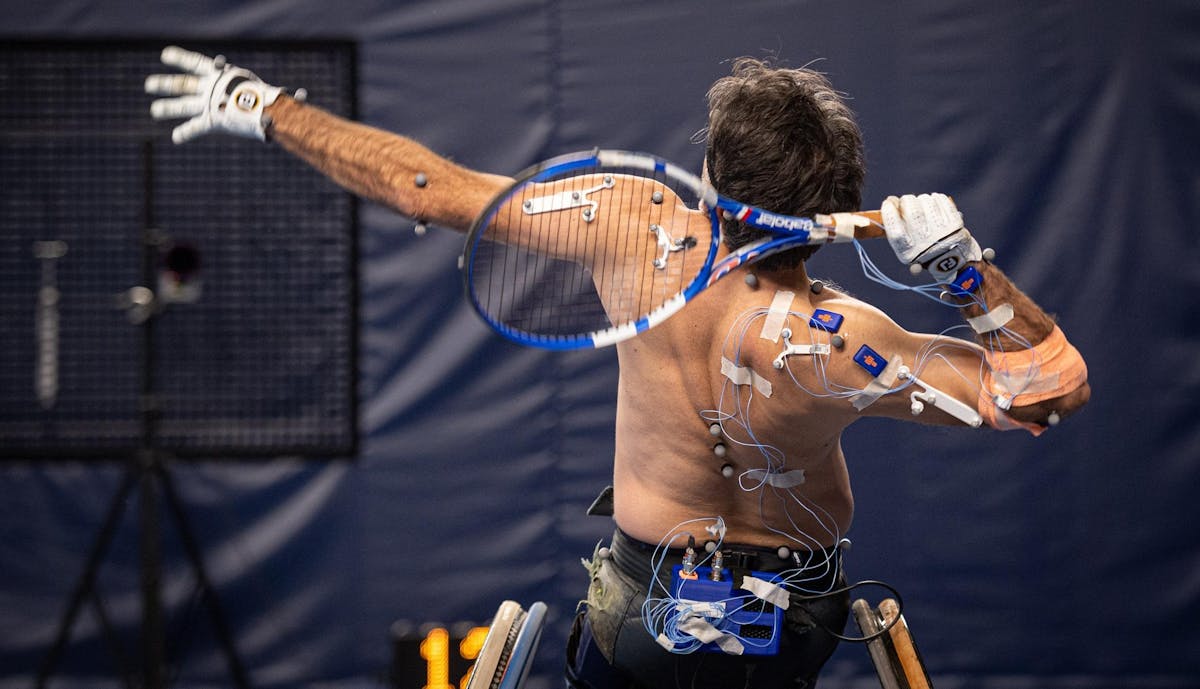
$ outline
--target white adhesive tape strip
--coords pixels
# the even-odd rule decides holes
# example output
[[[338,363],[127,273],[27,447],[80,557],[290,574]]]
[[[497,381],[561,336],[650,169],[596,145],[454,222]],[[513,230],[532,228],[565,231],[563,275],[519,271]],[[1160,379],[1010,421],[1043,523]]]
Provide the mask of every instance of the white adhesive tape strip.
[[[1011,304],[1004,304],[977,317],[965,319],[976,333],[982,334],[995,331],[1001,328],[1013,319],[1014,315],[1014,310]]]
[[[716,643],[725,653],[733,655],[741,655],[744,650],[744,645],[730,634],[721,631],[702,618],[690,618],[679,624],[677,629],[694,637],[704,643]]]
[[[721,373],[736,385],[752,385],[756,391],[766,397],[771,397],[773,389],[770,381],[763,379],[747,367],[739,367],[727,358],[722,357],[721,366]]]
[[[745,478],[763,484],[782,489],[786,489],[801,485],[805,482],[806,476],[803,469],[796,469],[785,472],[772,472],[762,469],[753,469],[745,472]]]
[[[871,222],[870,218],[854,213],[841,212],[830,215],[822,214],[816,214],[813,219],[828,232],[827,243],[845,243],[855,240],[855,228],[869,226]]]
[[[760,332],[760,338],[774,342],[778,342],[784,323],[795,295],[792,291],[778,290],[775,294]]]
[[[902,365],[902,358],[898,355],[894,355],[883,371],[875,378],[859,393],[850,399],[856,410],[861,411],[867,407],[883,395],[889,392],[897,377],[899,369]]]
[[[751,576],[745,576],[740,586],[741,589],[748,591],[760,599],[770,603],[784,610],[788,609],[790,598],[787,592],[781,587],[776,584]]]
[[[834,236],[831,241],[835,243],[851,242],[854,238],[854,231],[856,227],[865,226],[869,224],[869,220],[861,216],[850,213],[836,213],[832,215],[835,222]]]

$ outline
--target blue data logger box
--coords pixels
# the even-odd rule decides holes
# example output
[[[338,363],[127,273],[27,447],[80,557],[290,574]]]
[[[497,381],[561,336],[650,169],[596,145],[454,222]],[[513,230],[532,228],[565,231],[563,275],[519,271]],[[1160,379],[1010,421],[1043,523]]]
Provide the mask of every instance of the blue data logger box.
[[[718,630],[736,636],[743,646],[743,655],[774,655],[778,653],[783,624],[783,609],[737,587],[729,568],[722,569],[722,578],[718,582],[711,579],[712,568],[707,566],[696,567],[692,575],[685,575],[681,564],[673,567],[671,593],[681,604],[668,614],[667,625],[672,626],[682,607],[690,603],[719,603],[725,608],[721,619],[708,619]],[[725,653],[714,641],[700,646],[699,652]],[[772,583],[778,580],[777,575],[752,571],[749,575]]]

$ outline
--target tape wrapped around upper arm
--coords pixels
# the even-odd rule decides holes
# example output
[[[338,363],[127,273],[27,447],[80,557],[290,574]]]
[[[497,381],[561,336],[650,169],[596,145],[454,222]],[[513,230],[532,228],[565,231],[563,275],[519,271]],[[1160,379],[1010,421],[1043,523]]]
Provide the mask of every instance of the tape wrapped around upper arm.
[[[1025,429],[1037,436],[1045,427],[1013,419],[1003,412],[1013,406],[1026,406],[1065,395],[1081,387],[1087,380],[1086,364],[1076,348],[1070,344],[1059,327],[1055,326],[1049,335],[1040,343],[1031,348],[1012,352],[990,352],[986,353],[987,365],[979,398],[979,412],[988,425],[1001,430]]]

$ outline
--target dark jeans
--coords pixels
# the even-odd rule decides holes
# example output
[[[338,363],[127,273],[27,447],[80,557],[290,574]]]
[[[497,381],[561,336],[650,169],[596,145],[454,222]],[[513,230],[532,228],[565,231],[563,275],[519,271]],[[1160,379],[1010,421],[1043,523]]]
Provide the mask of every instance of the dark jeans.
[[[838,640],[822,628],[841,631],[849,614],[849,593],[816,598],[792,595],[777,656],[739,656],[716,653],[673,654],[661,647],[642,625],[641,610],[653,572],[651,562],[654,547],[630,538],[619,531],[614,536],[608,557],[593,563],[593,578],[586,608],[577,616],[567,648],[566,684],[576,689],[666,689],[807,688],[815,686],[818,672],[836,648]],[[722,550],[737,549],[750,558],[747,568],[770,573],[796,567],[792,562],[779,559],[773,550],[725,545]],[[825,585],[844,586],[839,553],[833,559],[840,565],[825,573]],[[666,562],[679,562],[674,551]]]

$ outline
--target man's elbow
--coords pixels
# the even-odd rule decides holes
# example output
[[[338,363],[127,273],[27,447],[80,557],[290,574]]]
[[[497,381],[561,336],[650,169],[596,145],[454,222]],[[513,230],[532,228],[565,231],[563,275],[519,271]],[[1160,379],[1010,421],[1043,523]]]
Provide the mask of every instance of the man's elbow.
[[[1008,411],[1008,415],[1014,419],[1022,422],[1038,424],[1044,426],[1055,425],[1059,420],[1064,419],[1076,413],[1086,405],[1090,399],[1091,393],[1090,385],[1085,380],[1076,388],[1060,396],[1040,401],[1036,403],[1024,406],[1014,406]]]

